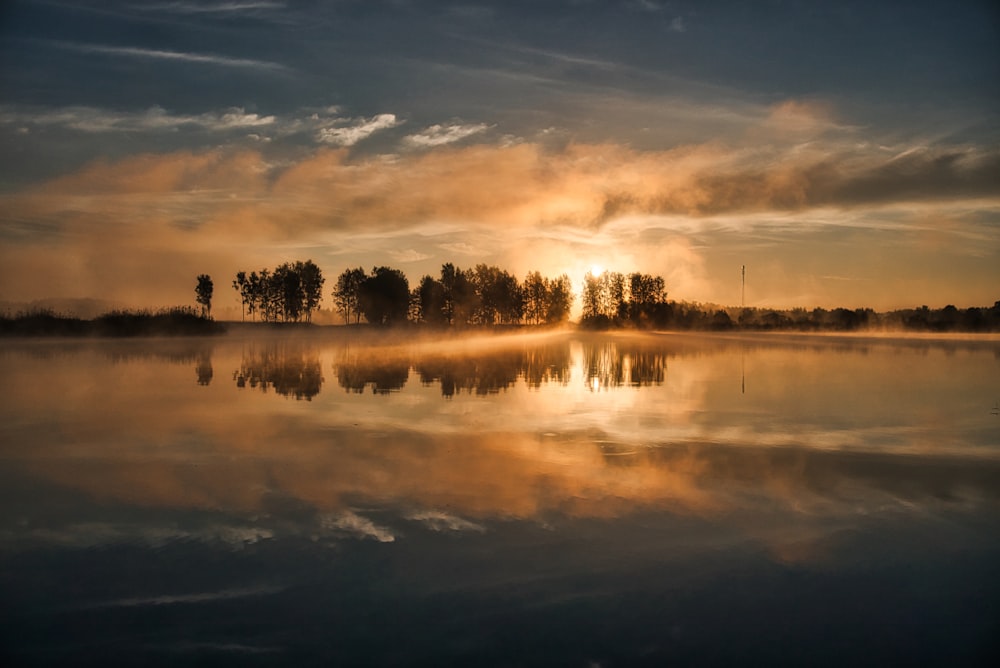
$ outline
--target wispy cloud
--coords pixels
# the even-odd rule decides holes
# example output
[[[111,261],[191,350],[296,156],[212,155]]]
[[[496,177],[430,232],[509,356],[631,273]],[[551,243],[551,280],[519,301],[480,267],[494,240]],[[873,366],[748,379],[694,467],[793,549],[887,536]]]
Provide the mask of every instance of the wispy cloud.
[[[437,532],[448,531],[470,531],[479,533],[483,533],[487,530],[483,526],[460,517],[441,511],[430,510],[412,513],[406,516],[407,519],[423,523],[432,530]]]
[[[278,10],[287,8],[287,3],[262,0],[258,1],[245,1],[198,3],[200,2],[172,2],[146,3],[140,4],[135,8],[146,11],[165,11],[186,14],[236,13],[261,10]]]
[[[590,67],[602,70],[613,70],[621,67],[619,63],[548,48],[539,48],[516,42],[503,42],[457,33],[451,33],[449,37],[484,47],[521,56],[535,56],[551,62],[569,65]]]
[[[145,526],[123,523],[86,522],[67,526],[56,530],[42,529],[32,530],[27,536],[32,540],[41,541],[45,543],[78,547],[92,547],[135,542],[157,547],[180,541],[195,541],[205,543],[224,543],[237,550],[241,549],[247,545],[274,538],[273,531],[264,527],[232,525],[211,526],[199,529],[184,529],[175,527]]]
[[[123,132],[127,133],[190,130],[214,132],[253,131],[245,136],[254,141],[269,141],[275,138],[309,135],[318,143],[341,147],[350,147],[380,131],[398,126],[404,122],[394,114],[384,113],[369,118],[342,116],[339,108],[332,106],[317,110],[308,108],[287,115],[261,114],[238,107],[209,111],[198,114],[178,114],[157,106],[142,110],[128,111],[81,106],[57,107],[59,108],[0,104],[0,126],[13,126],[16,132],[25,134],[38,127],[55,127],[89,133]],[[479,131],[487,126],[434,126],[421,135],[426,147],[446,144]]]
[[[127,112],[80,106],[55,109],[0,107],[0,124],[14,124],[21,127],[40,126],[58,126],[89,133],[114,132],[171,131],[184,127],[195,127],[211,131],[241,130],[271,126],[278,120],[274,115],[262,115],[247,112],[242,107],[193,115],[173,114],[156,105],[144,111]]]
[[[118,599],[88,606],[94,608],[124,608],[201,603],[212,603],[216,602],[277,594],[284,590],[284,587],[262,586],[258,587],[172,595],[164,595],[149,597]]]
[[[662,3],[651,0],[635,0],[631,3],[632,6],[641,11],[653,13],[657,13],[664,10],[666,3]]]
[[[487,124],[479,124],[456,124],[446,125],[436,124],[427,128],[422,132],[407,136],[404,141],[412,146],[425,148],[439,146],[456,142],[489,129]]]
[[[429,258],[430,256],[411,248],[403,250],[396,250],[388,252],[395,261],[404,263],[417,262]]]
[[[285,66],[275,62],[243,58],[237,58],[223,55],[143,48],[139,47],[118,46],[62,41],[56,41],[48,40],[46,44],[58,48],[82,53],[176,62],[204,64],[213,66],[281,71],[288,70]]]
[[[465,242],[456,242],[454,243],[439,244],[439,248],[449,253],[463,255],[478,255],[482,253],[482,249]]]
[[[342,531],[356,536],[360,538],[372,538],[380,542],[395,542],[395,536],[390,529],[376,525],[369,519],[350,511],[345,511],[337,515],[327,516],[322,519],[322,524],[324,528]]]
[[[333,125],[326,127],[322,127],[315,133],[316,140],[322,143],[345,147],[350,147],[367,138],[378,131],[395,127],[403,123],[392,113],[383,113],[367,119],[336,119],[332,121]]]

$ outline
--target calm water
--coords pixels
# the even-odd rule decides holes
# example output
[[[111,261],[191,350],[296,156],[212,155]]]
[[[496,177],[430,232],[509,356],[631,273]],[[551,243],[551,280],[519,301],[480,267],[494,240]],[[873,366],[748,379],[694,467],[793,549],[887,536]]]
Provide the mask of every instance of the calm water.
[[[407,343],[317,336],[300,340],[234,334],[215,340],[0,343],[0,638],[4,664],[136,664],[576,666],[687,665],[990,665],[1000,657],[1000,342],[802,337],[716,337],[559,334]]]

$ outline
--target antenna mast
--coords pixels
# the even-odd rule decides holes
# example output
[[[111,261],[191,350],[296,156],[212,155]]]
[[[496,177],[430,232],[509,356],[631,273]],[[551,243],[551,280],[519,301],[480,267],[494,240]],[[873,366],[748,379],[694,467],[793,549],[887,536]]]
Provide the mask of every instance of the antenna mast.
[[[742,265],[741,274],[741,308],[745,308],[745,265]]]

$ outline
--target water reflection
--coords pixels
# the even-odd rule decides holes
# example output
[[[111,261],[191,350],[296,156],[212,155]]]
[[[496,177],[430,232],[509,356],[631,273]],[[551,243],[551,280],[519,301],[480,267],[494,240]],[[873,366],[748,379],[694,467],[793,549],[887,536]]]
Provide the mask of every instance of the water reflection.
[[[270,387],[275,393],[286,397],[291,396],[309,401],[319,393],[324,380],[318,355],[315,351],[299,344],[273,342],[256,345],[251,345],[244,351],[240,366],[233,374],[233,378],[238,388],[257,388],[266,393]],[[210,362],[208,368],[209,378],[211,373]]]
[[[40,476],[96,496],[145,505],[228,508],[245,512],[260,512],[275,494],[323,511],[348,507],[353,499],[457,511],[478,518],[493,516],[531,517],[558,511],[600,517],[621,515],[643,507],[702,513],[781,505],[796,513],[811,508],[851,514],[855,503],[878,508],[904,498],[914,502],[967,501],[996,498],[984,480],[997,478],[996,420],[990,412],[997,389],[992,349],[912,349],[864,347],[855,355],[840,347],[753,347],[686,340],[566,337],[534,343],[504,342],[494,349],[363,348],[295,341],[229,342],[213,349],[116,355],[109,367],[104,348],[79,348],[51,367],[49,358],[5,357],[8,375],[21,391],[8,401],[10,443],[32,438],[44,456],[17,455],[26,475]],[[315,410],[285,414],[262,397],[270,392],[321,403]],[[234,394],[232,386],[209,385],[218,361],[233,369],[235,387],[262,392]],[[321,395],[324,367],[333,369],[344,392]],[[56,369],[64,392],[57,397],[35,378],[50,378]],[[191,361],[206,392],[189,392]],[[740,394],[743,369],[756,380],[751,394]],[[456,402],[442,402],[421,388],[435,385]],[[173,382],[170,368],[187,372]],[[170,412],[163,411],[161,397],[169,397]]]
[[[626,386],[640,387],[663,384],[667,367],[666,359],[667,355],[661,350],[652,350],[637,344],[627,345],[614,341],[609,341],[604,343],[585,345],[583,349],[588,384],[593,389]]]
[[[925,656],[946,665],[956,647],[981,648],[991,642],[1000,558],[1000,455],[995,407],[1000,391],[996,344],[951,346],[803,341],[779,345],[747,339],[567,335],[527,341],[366,346],[343,340],[218,339],[211,348],[101,343],[0,348],[0,373],[10,389],[0,406],[0,600],[5,602],[2,643],[25,656],[70,664],[82,647],[111,646],[139,664],[210,663],[221,646],[233,663],[261,657],[231,649],[266,647],[269,664],[391,665],[422,657],[425,665],[689,665],[725,645],[724,665],[782,663],[784,647],[764,652],[758,639],[783,628],[797,664],[828,655],[831,637],[865,638],[885,649],[878,657]],[[405,658],[384,647],[384,628],[410,632]],[[844,650],[830,664],[863,664],[869,653]],[[211,382],[214,367],[233,370],[234,383]],[[346,390],[321,392],[324,369]],[[499,650],[530,645],[533,661]]]
[[[201,353],[198,358],[197,364],[195,369],[198,384],[202,386],[206,386],[210,384],[214,374],[210,353],[206,351]]]
[[[373,356],[369,357],[354,355],[347,353],[342,360],[334,365],[335,372],[340,386],[350,392],[361,393],[369,386],[374,394],[386,394],[400,390],[406,384],[409,374],[410,367],[408,362],[395,359],[384,359]]]
[[[372,350],[346,348],[339,353],[333,367],[339,386],[350,392],[361,393],[370,388],[373,394],[384,395],[403,389],[413,371],[424,386],[439,385],[442,396],[449,398],[461,393],[485,396],[505,391],[522,380],[527,387],[537,389],[548,383],[564,385],[570,382],[575,357],[582,358],[585,385],[591,389],[628,386],[643,387],[662,384],[665,378],[669,353],[636,344],[630,345],[617,342],[589,342],[565,341],[558,344],[490,348],[473,352],[425,353],[413,354],[404,349]],[[238,387],[274,387],[277,393],[307,399],[319,392],[323,379],[316,367],[316,358],[303,359],[303,347],[273,343],[265,351],[252,347],[245,352],[241,368],[233,375]],[[211,378],[211,360],[201,356],[198,368],[199,384],[206,384]]]

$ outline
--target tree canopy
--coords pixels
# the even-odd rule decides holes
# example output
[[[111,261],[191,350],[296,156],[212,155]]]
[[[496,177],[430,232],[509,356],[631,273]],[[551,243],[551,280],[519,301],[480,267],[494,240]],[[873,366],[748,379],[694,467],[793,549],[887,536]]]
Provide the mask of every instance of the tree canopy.
[[[284,263],[271,270],[265,268],[259,272],[238,272],[232,286],[239,292],[244,310],[252,315],[259,314],[262,320],[269,322],[283,321],[297,322],[301,320],[311,321],[312,312],[318,308],[322,298],[322,287],[325,280],[319,267],[310,260],[291,263]]]
[[[407,277],[399,270],[380,266],[374,268],[360,285],[358,292],[358,300],[360,311],[369,323],[380,325],[392,325],[406,322],[409,312],[410,293]]]
[[[196,301],[202,308],[202,316],[207,317],[211,311],[211,304],[214,287],[211,277],[207,274],[201,274],[197,276],[197,284],[195,288],[196,296]]]
[[[523,284],[512,274],[495,266],[480,264],[464,270],[448,262],[441,267],[439,279],[425,274],[411,295],[411,313],[415,321],[434,326],[500,325],[558,323],[567,319],[572,305],[573,296],[570,278],[565,275],[549,280],[536,271],[528,273]]]

